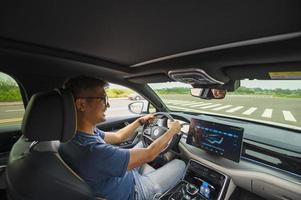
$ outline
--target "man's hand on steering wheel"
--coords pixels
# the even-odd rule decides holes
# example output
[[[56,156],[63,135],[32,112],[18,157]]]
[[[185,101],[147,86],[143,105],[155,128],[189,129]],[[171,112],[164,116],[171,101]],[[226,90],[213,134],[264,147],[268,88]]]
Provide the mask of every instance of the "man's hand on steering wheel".
[[[173,136],[169,141],[164,149],[162,149],[161,154],[162,154],[166,152],[178,143],[180,138],[181,138],[181,126],[179,122],[174,120],[172,116],[167,113],[163,112],[160,112],[149,115],[146,115],[138,119],[141,120],[149,120],[146,122],[152,122],[150,123],[144,123],[146,124],[141,123],[139,124],[143,125],[142,135],[141,139],[144,147],[148,147],[152,142],[156,140],[167,132],[172,133]],[[168,124],[168,120],[169,122],[169,127]],[[179,133],[179,135],[176,134]]]
[[[178,134],[181,132],[181,123],[180,125],[179,121],[171,121],[173,122],[169,122],[169,130],[173,133],[175,134],[173,135]]]
[[[148,114],[144,116],[143,116],[138,119],[141,126],[142,125],[143,125],[147,123],[151,123],[155,120],[155,116],[152,114]]]

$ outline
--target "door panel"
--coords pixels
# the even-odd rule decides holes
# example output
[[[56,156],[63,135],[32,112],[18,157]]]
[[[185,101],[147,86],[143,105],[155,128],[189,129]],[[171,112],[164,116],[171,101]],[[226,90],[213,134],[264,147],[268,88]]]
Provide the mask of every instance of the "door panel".
[[[107,132],[115,132],[129,124],[135,121],[141,115],[135,115],[137,116],[130,115],[132,116],[113,117],[107,118],[107,120],[97,126],[100,130]],[[135,146],[139,141],[139,140],[137,137],[137,135],[141,129],[141,127],[139,127],[136,132],[136,133],[132,135],[133,136],[129,138],[125,141],[117,145],[123,148],[131,148]]]
[[[8,160],[9,153],[11,149],[14,144],[19,138],[21,135],[21,133],[20,126],[16,126],[14,127],[2,127],[0,130],[0,166],[6,165]]]

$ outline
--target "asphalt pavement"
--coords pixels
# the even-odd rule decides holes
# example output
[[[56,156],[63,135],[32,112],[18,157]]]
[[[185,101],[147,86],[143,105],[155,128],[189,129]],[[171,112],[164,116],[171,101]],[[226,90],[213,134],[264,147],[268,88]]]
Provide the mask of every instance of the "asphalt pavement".
[[[228,96],[222,100],[204,100],[193,97],[187,98],[180,95],[171,95],[163,97],[171,110],[218,114],[220,115],[262,121],[269,123],[276,123],[295,126],[301,128],[301,99],[295,98],[281,98],[265,97],[243,96]],[[6,104],[0,103],[0,124],[20,124],[24,113],[24,108],[22,104]],[[134,115],[128,111],[128,103],[135,102],[124,98],[125,99],[110,99],[110,107],[106,113],[106,117]]]

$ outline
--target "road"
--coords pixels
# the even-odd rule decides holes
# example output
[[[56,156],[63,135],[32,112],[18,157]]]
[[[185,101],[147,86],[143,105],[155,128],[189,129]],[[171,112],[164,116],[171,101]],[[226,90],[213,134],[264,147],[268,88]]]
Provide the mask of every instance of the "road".
[[[189,98],[181,96],[170,95],[165,97],[167,105],[171,110],[176,110],[209,113],[216,113],[221,115],[239,117],[239,118],[254,119],[258,121],[272,122],[301,127],[301,112],[300,107],[301,103],[301,99],[287,98],[256,97],[252,96],[228,96],[222,100],[203,100],[193,97]],[[17,105],[13,104],[9,105],[0,105],[0,124],[15,124],[21,122],[24,111],[23,105]],[[106,115],[107,117],[116,116],[134,115],[128,111],[128,104],[132,102],[126,99],[111,99],[110,101],[111,107],[107,110]]]
[[[218,114],[232,117],[232,116],[241,118],[252,119],[259,121],[272,122],[300,127],[301,127],[301,99],[295,98],[278,98],[258,96],[237,96],[231,95],[222,100],[203,100],[192,97],[188,99],[183,99],[179,96],[166,96],[167,104],[170,108],[180,110],[194,112],[198,112]]]
[[[2,123],[3,124],[9,125],[20,124],[21,121],[23,117],[24,111],[24,105],[18,102],[16,103],[4,103],[0,103],[0,127]],[[134,102],[126,99],[112,99],[109,101],[111,106],[107,109],[106,113],[106,117],[121,116],[135,115],[133,113],[129,112],[128,108],[128,104]]]

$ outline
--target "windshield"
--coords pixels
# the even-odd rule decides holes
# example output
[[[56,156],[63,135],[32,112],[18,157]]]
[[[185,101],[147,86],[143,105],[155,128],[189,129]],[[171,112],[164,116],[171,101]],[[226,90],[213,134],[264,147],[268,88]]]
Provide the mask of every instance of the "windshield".
[[[172,82],[149,84],[149,85],[157,94],[171,111],[176,111],[201,113],[205,113],[235,118],[245,119],[289,128],[301,130],[301,80],[241,80],[241,86],[234,92],[227,92],[225,99],[206,100],[191,96],[190,91],[191,85],[177,82]]]

